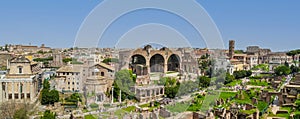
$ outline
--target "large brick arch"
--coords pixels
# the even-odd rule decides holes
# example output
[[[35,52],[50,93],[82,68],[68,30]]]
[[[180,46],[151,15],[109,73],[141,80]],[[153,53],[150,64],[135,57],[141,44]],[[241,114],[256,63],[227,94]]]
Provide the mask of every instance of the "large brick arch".
[[[150,57],[150,71],[153,72],[165,72],[165,68],[166,68],[165,64],[165,60],[166,60],[164,56],[159,53],[155,54]]]
[[[181,67],[180,65],[181,59],[179,55],[178,54],[174,54],[174,53],[170,55],[167,59],[167,71],[175,71],[179,72]]]
[[[135,50],[132,51],[128,57],[127,61],[132,62],[130,61],[132,57],[132,56],[139,55],[144,57],[146,61],[146,67],[148,67],[148,73],[152,72],[151,71],[151,58],[154,56],[158,55],[162,57],[163,64],[161,61],[161,64],[163,68],[163,70],[159,70],[159,72],[160,72],[166,73],[168,70],[168,59],[172,56],[176,55],[179,59],[179,64],[178,68],[181,68],[181,57],[180,52],[170,50],[170,49],[163,47],[165,48],[157,49],[152,49],[152,47],[150,46],[146,46],[143,48],[139,48]],[[180,71],[180,69],[177,70]]]

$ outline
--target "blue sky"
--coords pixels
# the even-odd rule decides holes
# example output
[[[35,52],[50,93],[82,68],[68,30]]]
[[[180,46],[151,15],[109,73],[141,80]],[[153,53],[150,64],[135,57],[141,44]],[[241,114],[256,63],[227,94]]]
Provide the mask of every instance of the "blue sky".
[[[236,40],[237,49],[244,49],[250,45],[259,45],[265,48],[270,48],[275,51],[283,51],[300,48],[299,46],[300,36],[300,6],[300,1],[296,0],[291,0],[287,1],[281,0],[247,0],[249,1],[233,0],[228,1],[222,0],[197,0],[206,10],[215,22],[221,33],[226,47],[228,46],[228,40],[232,39]],[[92,9],[102,2],[99,0],[31,0],[24,1],[20,0],[4,0],[0,2],[0,45],[9,44],[26,44],[39,45],[43,43],[52,47],[72,47],[78,30],[82,22]],[[153,10],[145,10],[130,14],[123,18],[131,19],[144,18],[144,22],[147,22],[147,16],[155,15],[160,16],[161,20],[160,23],[167,24],[171,26],[181,21],[180,18]],[[198,38],[196,33],[187,25],[174,25],[173,27],[186,28],[185,34],[190,40],[194,47],[205,47],[204,43],[194,39]],[[111,46],[109,40],[99,44],[106,46]],[[134,20],[130,20],[128,27],[132,25],[136,24]],[[110,32],[118,32],[111,28]],[[126,28],[123,26],[118,26],[121,28]],[[159,19],[155,19],[155,21],[159,21]],[[117,23],[115,28],[118,28]]]

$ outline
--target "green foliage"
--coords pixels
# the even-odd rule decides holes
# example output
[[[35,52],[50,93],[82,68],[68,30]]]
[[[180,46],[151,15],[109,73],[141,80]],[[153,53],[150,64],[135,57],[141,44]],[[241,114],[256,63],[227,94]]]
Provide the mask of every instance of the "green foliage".
[[[198,82],[190,81],[185,81],[181,83],[180,82],[180,87],[177,93],[177,96],[181,96],[186,94],[194,92],[194,91],[198,90]]]
[[[268,103],[263,101],[258,101],[258,104],[256,104],[257,107],[260,112],[264,110],[264,109],[268,107]]]
[[[65,101],[70,102],[79,102],[77,101],[82,102],[81,95],[78,93],[74,93],[69,97],[65,98]]]
[[[55,119],[55,113],[50,112],[50,110],[46,110],[41,118],[42,119]]]
[[[268,72],[269,70],[269,65],[267,64],[260,64],[255,66],[251,69],[254,70],[262,70]]]
[[[294,65],[293,65],[289,68],[291,69],[291,73],[298,73],[300,70],[300,68]]]
[[[122,92],[121,93],[121,100],[124,101],[126,99],[135,99],[133,92],[130,91],[130,87],[134,86],[135,84],[136,76],[134,76],[131,70],[123,69],[125,70],[121,70],[117,72],[116,71],[115,77],[114,84],[113,82],[114,90],[113,97],[117,99],[119,99],[119,95],[121,89]],[[111,96],[111,91],[110,94]]]
[[[298,111],[300,111],[300,99],[299,99],[295,101],[295,105],[296,105]]]
[[[187,111],[191,111],[196,112],[201,110],[199,109],[201,109],[204,98],[204,96],[203,96],[199,94],[198,95],[197,94],[193,100],[193,103],[188,107]]]
[[[48,90],[50,90],[50,84],[48,80],[44,80],[43,85],[43,89]]]
[[[175,97],[178,92],[180,85],[179,81],[178,83],[177,80],[175,78],[165,77],[163,78],[161,78],[159,82],[159,85],[164,85],[165,87],[165,95],[169,98],[175,98]]]
[[[86,115],[85,114],[84,119],[98,119],[96,118],[92,115]]]
[[[300,49],[296,49],[298,50],[292,50],[286,53],[286,54],[290,56],[294,56],[298,54],[300,54]]]
[[[40,54],[44,54],[48,52],[45,52],[41,50],[40,50],[36,53]]]
[[[221,92],[219,98],[222,99],[228,99],[233,97],[238,93],[234,92]]]
[[[197,78],[199,85],[198,83],[199,87],[205,88],[209,87],[211,80],[211,78],[205,76],[201,76]]]
[[[250,80],[248,83],[249,85],[260,86],[268,86],[269,85],[268,82],[259,80],[251,79]]]
[[[33,61],[38,62],[48,62],[53,60],[53,57],[49,57],[45,58],[37,58],[33,59]]]
[[[123,108],[124,111],[131,112],[136,110],[136,107],[134,106],[129,106],[125,108]]]
[[[64,58],[63,61],[65,63],[73,61],[72,60],[72,58]]]
[[[244,54],[244,51],[242,50],[235,50],[234,53],[237,54]]]
[[[233,76],[234,74],[235,79],[239,79],[251,76],[252,75],[252,71],[250,70],[243,70],[239,71],[234,71]]]
[[[290,74],[291,73],[291,69],[288,67],[284,65],[283,65],[276,67],[274,70],[275,74],[279,76],[286,75]]]
[[[43,105],[50,104],[54,104],[54,103],[59,101],[59,92],[55,90],[51,90],[50,92],[50,85],[48,81],[46,80],[44,80],[43,86],[43,90],[41,92],[42,97],[41,100],[41,104]]]
[[[114,58],[107,58],[102,61],[102,62],[107,64],[108,63],[115,62],[113,63],[118,63],[119,62],[118,59]]]
[[[235,79],[235,77],[234,76],[229,74],[230,73],[226,73],[225,82],[224,83],[225,85],[230,83],[234,81]]]

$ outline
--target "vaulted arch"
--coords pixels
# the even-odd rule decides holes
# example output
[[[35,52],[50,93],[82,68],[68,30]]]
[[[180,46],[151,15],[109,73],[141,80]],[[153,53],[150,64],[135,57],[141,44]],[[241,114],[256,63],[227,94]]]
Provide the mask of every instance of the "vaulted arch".
[[[174,54],[172,54],[168,59],[167,64],[168,68],[166,69],[169,71],[174,71],[179,72],[180,68],[180,57],[178,55]]]
[[[153,72],[164,72],[164,64],[165,60],[163,56],[159,54],[157,54],[153,55],[150,59],[150,71]]]

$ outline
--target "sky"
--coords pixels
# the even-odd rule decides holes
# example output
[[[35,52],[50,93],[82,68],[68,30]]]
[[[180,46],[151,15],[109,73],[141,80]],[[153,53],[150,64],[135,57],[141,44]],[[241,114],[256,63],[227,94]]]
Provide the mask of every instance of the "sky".
[[[254,45],[258,45],[264,48],[270,48],[274,51],[285,51],[299,48],[300,38],[300,11],[300,0],[249,0],[245,1],[237,0],[196,0],[207,12],[213,20],[219,29],[226,47],[228,47],[228,40],[235,40],[237,49],[245,50],[247,46]],[[11,44],[37,45],[46,44],[46,46],[57,48],[68,47],[72,47],[78,31],[82,23],[88,15],[96,6],[102,2],[101,0],[25,0],[1,0],[0,5],[0,45]],[[193,47],[206,47],[204,42],[194,29],[179,17],[162,11],[147,9],[130,13],[117,20],[112,28],[107,30],[110,35],[103,36],[106,40],[100,41],[98,45],[102,47],[112,47],[117,41],[121,34],[130,28],[142,23],[153,22],[167,25],[173,27],[185,36]],[[152,16],[156,16],[154,20]]]

